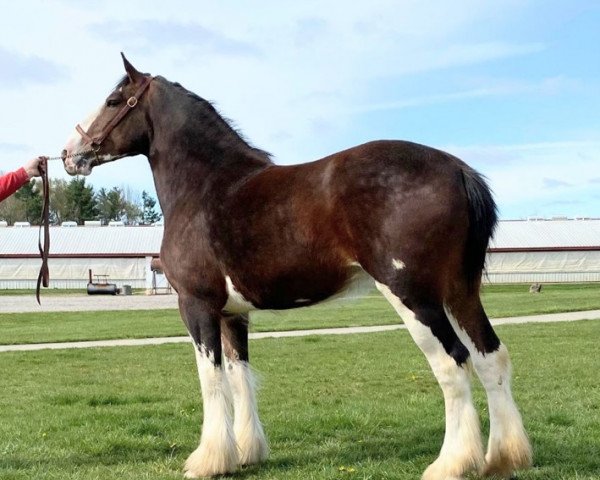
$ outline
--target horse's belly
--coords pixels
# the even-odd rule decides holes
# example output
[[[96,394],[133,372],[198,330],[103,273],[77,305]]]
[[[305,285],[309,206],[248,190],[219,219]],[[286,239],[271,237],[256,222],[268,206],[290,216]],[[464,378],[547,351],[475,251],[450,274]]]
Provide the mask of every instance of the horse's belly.
[[[315,304],[335,296],[345,296],[347,292],[354,292],[363,288],[364,278],[362,269],[355,267],[349,267],[339,270],[323,270],[312,272],[313,274],[306,272],[284,275],[270,281],[256,279],[252,282],[244,283],[243,288],[237,287],[228,276],[226,280],[228,299],[224,310],[231,313],[241,313],[253,310],[274,310],[298,308]],[[245,290],[246,296],[240,292]]]

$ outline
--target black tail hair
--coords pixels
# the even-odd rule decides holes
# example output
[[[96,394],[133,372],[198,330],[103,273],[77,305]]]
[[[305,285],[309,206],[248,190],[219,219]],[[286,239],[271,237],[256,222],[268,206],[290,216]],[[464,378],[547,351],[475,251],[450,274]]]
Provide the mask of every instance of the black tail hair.
[[[469,225],[464,257],[464,265],[468,288],[471,292],[478,283],[485,265],[486,254],[490,239],[492,238],[498,221],[497,207],[485,177],[465,164],[462,170],[463,181],[468,201],[468,207]]]

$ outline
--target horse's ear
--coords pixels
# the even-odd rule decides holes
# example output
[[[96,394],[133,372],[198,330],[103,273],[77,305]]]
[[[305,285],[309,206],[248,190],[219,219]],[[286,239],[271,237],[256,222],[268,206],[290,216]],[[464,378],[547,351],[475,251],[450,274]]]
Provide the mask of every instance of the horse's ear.
[[[122,51],[121,54],[123,61],[124,67],[131,82],[134,83],[143,77],[143,74],[136,70],[133,66],[127,59],[123,53]]]

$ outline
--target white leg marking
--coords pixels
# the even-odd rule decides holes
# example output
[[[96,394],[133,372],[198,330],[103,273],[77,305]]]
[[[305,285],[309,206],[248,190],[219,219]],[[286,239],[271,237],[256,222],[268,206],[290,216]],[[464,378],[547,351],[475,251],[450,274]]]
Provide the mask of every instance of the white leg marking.
[[[226,276],[225,278],[227,291],[228,296],[226,304],[223,310],[229,313],[246,313],[250,311],[255,309],[254,305],[250,302],[244,298],[244,297],[235,287],[230,277]]]
[[[511,364],[508,351],[502,343],[497,351],[485,355],[478,351],[470,337],[459,325],[449,308],[446,307],[446,312],[455,331],[463,343],[469,350],[477,373],[487,393],[490,419],[490,432],[484,473],[509,477],[515,470],[530,466],[532,461],[532,450],[524,428],[521,416],[513,399],[511,389]]]
[[[238,465],[238,455],[233,432],[231,417],[230,392],[223,370],[214,366],[214,359],[203,348],[199,348],[194,344],[203,400],[203,424],[200,444],[187,460],[185,466],[185,478],[192,478],[206,477],[234,472]]]
[[[400,315],[414,340],[425,355],[443,392],[445,404],[446,427],[444,441],[438,458],[426,470],[423,475],[423,480],[448,480],[461,479],[462,475],[472,470],[480,471],[483,461],[483,454],[478,416],[473,406],[470,385],[470,373],[467,368],[459,367],[451,356],[447,354],[439,340],[433,335],[430,329],[417,320],[413,312],[404,305],[398,297],[393,294],[387,286],[376,282],[377,287]]]
[[[259,419],[256,398],[256,382],[250,366],[247,362],[225,358],[227,375],[233,396],[234,406],[234,431],[240,456],[240,465],[249,465],[259,463],[267,459],[269,450],[262,425]]]
[[[399,270],[404,269],[406,266],[404,262],[402,260],[398,259],[393,259],[392,261],[392,265],[394,269]]]

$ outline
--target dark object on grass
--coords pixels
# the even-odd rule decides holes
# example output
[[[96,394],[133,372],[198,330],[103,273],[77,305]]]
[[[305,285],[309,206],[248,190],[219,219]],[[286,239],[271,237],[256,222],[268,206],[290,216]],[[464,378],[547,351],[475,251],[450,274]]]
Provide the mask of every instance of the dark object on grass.
[[[112,283],[108,283],[108,275],[94,275],[96,278],[96,282],[92,282],[93,276],[91,268],[89,271],[89,280],[87,286],[87,291],[88,295],[116,295],[120,292],[116,285]]]
[[[531,293],[541,293],[542,288],[542,284],[538,283],[535,283],[530,286],[529,291]]]

